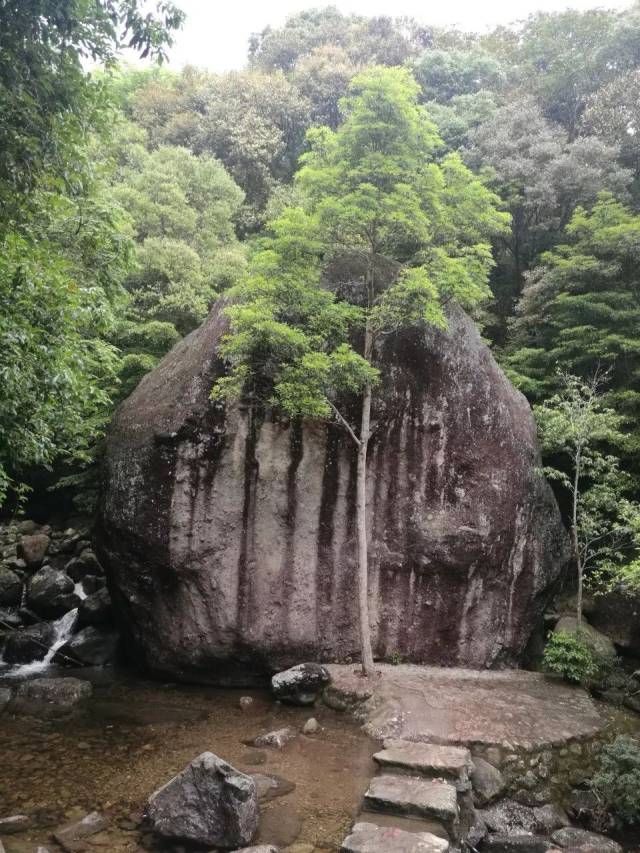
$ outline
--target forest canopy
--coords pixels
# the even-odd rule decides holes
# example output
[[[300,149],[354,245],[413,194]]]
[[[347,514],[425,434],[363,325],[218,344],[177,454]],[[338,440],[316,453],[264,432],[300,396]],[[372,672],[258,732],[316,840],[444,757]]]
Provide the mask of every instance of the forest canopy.
[[[376,68],[400,68],[430,129],[426,158],[452,180],[447,210],[464,212],[470,200],[454,177],[474,173],[466,188],[494,200],[502,226],[487,229],[488,287],[474,315],[510,377],[538,405],[558,392],[558,368],[586,378],[596,369],[609,370],[605,400],[622,418],[618,456],[635,477],[640,393],[640,281],[640,4],[621,11],[543,13],[483,35],[402,18],[345,15],[332,7],[304,11],[251,37],[245,69],[216,74],[192,66],[176,72],[159,63],[144,69],[117,64],[123,45],[146,57],[162,59],[183,16],[172,2],[155,2],[151,13],[137,0],[0,1],[0,382],[0,501],[12,506],[33,487],[74,484],[75,493],[91,498],[103,433],[115,406],[174,344],[202,321],[218,295],[241,284],[274,234],[267,226],[292,209],[305,207],[304,173],[349,119],[351,81]]]

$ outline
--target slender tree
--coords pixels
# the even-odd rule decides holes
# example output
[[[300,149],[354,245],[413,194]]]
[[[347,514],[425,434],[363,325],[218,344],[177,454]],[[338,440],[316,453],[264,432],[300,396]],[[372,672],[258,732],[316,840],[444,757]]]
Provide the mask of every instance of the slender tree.
[[[425,111],[417,103],[419,87],[406,70],[374,68],[356,77],[342,106],[345,120],[335,133],[325,127],[310,132],[311,151],[305,156],[296,180],[306,202],[304,209],[288,209],[272,226],[273,235],[255,256],[249,277],[235,293],[237,301],[230,310],[232,332],[222,349],[231,371],[213,390],[226,398],[248,393],[274,403],[291,415],[334,417],[348,433],[357,454],[356,511],[359,621],[363,671],[368,676],[374,671],[368,604],[367,453],[372,431],[372,403],[381,368],[377,344],[382,336],[413,325],[446,326],[443,302],[454,299],[471,306],[487,295],[487,280],[492,261],[487,238],[507,225],[507,215],[498,211],[498,200],[453,154],[437,161],[442,144]],[[326,288],[326,266],[344,261],[356,270],[355,279],[333,293]],[[359,424],[353,427],[339,403],[346,393],[360,395]]]
[[[541,440],[546,451],[568,461],[568,470],[548,467],[544,471],[550,479],[559,482],[569,495],[571,504],[570,529],[573,555],[577,577],[577,600],[576,609],[577,627],[581,628],[585,572],[591,570],[609,576],[623,576],[629,561],[629,555],[637,550],[640,507],[624,497],[631,478],[620,470],[617,458],[600,450],[604,443],[619,444],[623,438],[619,431],[622,418],[604,404],[603,388],[606,375],[597,372],[585,380],[567,373],[559,373],[560,391],[535,409]]]

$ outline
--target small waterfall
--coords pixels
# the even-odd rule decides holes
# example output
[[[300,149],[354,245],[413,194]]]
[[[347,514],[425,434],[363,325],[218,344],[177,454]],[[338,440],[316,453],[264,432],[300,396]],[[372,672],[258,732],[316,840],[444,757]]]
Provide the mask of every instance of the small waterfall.
[[[36,661],[26,664],[17,665],[6,674],[12,676],[23,676],[30,675],[41,672],[47,669],[52,662],[56,653],[71,637],[77,620],[78,612],[77,608],[69,611],[53,623],[53,641],[46,655],[42,660]]]
[[[74,590],[74,594],[81,600],[87,599],[87,595],[84,589],[82,581],[80,581],[75,583]]]

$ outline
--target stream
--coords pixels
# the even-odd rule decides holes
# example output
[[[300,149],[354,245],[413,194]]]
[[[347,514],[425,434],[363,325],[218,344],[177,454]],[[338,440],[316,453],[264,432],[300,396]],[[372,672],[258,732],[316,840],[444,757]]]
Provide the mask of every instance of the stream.
[[[95,810],[110,815],[109,828],[90,839],[93,848],[114,853],[143,850],[172,851],[175,847],[158,845],[138,827],[147,797],[205,750],[212,751],[245,772],[280,776],[296,787],[288,793],[261,804],[260,841],[285,847],[295,842],[305,843],[318,853],[336,851],[356,815],[373,769],[372,755],[376,747],[349,718],[323,707],[308,709],[276,705],[267,692],[155,683],[141,679],[125,671],[56,671],[50,668],[46,674],[76,675],[94,681],[94,695],[87,714],[65,722],[44,721],[33,718],[4,716],[0,730],[0,800],[3,814],[25,813],[35,817],[35,829],[4,839],[7,853],[35,853],[38,844],[46,844],[52,853],[57,848],[48,840],[53,829]],[[313,715],[323,728],[316,736],[299,735],[282,750],[258,749],[243,744],[260,734],[286,726],[301,727]],[[250,696],[254,699],[248,710],[240,709],[240,696]]]

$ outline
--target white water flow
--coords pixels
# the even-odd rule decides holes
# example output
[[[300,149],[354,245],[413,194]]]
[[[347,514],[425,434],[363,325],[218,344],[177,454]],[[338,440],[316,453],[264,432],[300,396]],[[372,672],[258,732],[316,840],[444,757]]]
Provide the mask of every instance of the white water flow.
[[[75,583],[74,590],[74,594],[81,600],[87,599],[87,595],[84,589],[83,585],[81,581]]]
[[[77,619],[78,612],[77,608],[68,612],[53,623],[53,641],[45,656],[42,660],[32,662],[27,664],[17,665],[9,671],[8,675],[15,676],[22,676],[31,675],[46,670],[52,662],[56,653],[70,638]]]

